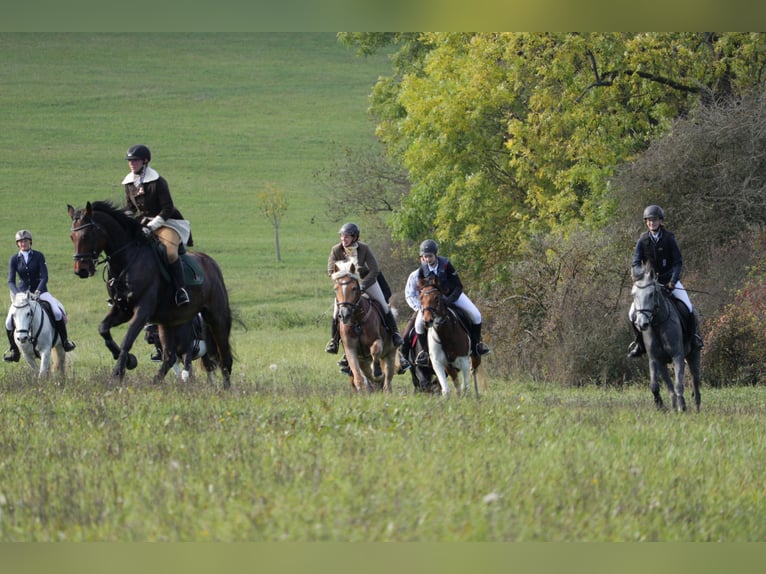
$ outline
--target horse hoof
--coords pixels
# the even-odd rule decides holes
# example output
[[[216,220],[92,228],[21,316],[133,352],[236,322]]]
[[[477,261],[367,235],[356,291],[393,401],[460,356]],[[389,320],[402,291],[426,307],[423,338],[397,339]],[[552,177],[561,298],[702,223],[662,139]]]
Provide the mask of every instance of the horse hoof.
[[[129,354],[126,363],[126,368],[129,370],[135,369],[137,367],[138,363],[136,356],[132,354]]]

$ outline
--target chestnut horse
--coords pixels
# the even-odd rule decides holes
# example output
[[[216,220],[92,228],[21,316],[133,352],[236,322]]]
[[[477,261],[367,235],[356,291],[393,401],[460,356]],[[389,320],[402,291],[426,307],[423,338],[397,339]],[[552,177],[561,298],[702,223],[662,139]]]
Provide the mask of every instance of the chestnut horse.
[[[351,373],[350,378],[352,386],[358,391],[367,391],[376,390],[377,385],[372,370],[372,364],[377,363],[381,366],[383,374],[382,391],[389,392],[396,369],[395,365],[397,348],[394,344],[390,333],[386,330],[379,305],[362,293],[360,277],[353,262],[349,261],[340,261],[335,263],[335,271],[332,275],[336,302],[338,307],[339,332]]]
[[[232,322],[228,296],[220,268],[216,262],[206,254],[198,252],[183,255],[184,265],[194,270],[194,280],[187,279],[187,290],[190,296],[190,303],[180,307],[175,306],[174,295],[162,257],[157,250],[155,237],[145,238],[140,223],[108,202],[88,202],[84,209],[75,209],[69,204],[68,213],[72,221],[71,236],[74,246],[74,273],[83,279],[93,276],[98,264],[106,263],[107,290],[113,305],[97,329],[116,361],[111,377],[122,381],[126,369],[134,369],[138,362],[130,349],[146,323],[155,323],[170,328],[189,323],[200,311],[215,343],[215,348],[207,350],[215,355],[216,363],[222,372],[224,389],[229,388],[233,358],[229,340]],[[120,346],[115,342],[110,333],[111,328],[127,322],[129,326]],[[175,361],[175,348],[164,348],[165,358],[171,366]],[[159,371],[154,381],[161,379],[167,371]],[[103,252],[106,257],[98,259]]]
[[[459,317],[454,309],[446,305],[435,274],[419,279],[419,296],[424,322],[427,328],[430,362],[441,386],[441,392],[444,397],[450,393],[449,377],[462,395],[470,392],[470,378],[473,374],[474,387],[477,399],[479,395],[478,382],[478,369],[481,363],[481,355],[470,355],[471,345],[469,333],[463,320]],[[459,385],[458,374],[463,383]]]

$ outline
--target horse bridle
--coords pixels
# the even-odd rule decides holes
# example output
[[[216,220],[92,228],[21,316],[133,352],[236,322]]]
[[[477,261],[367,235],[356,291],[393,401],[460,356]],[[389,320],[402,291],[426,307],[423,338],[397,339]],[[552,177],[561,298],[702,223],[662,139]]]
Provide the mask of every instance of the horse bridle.
[[[649,288],[653,289],[655,293],[653,298],[654,304],[652,309],[640,308],[634,308],[636,315],[641,314],[646,316],[650,324],[654,322],[655,318],[659,319],[659,324],[661,324],[667,320],[670,314],[666,314],[664,318],[660,318],[661,305],[660,298],[662,295],[659,285],[655,280],[642,285],[636,284],[637,289],[641,290]]]
[[[73,255],[73,259],[78,262],[82,262],[88,260],[92,261],[95,267],[109,260],[107,256],[100,260],[99,259],[98,245],[96,236],[94,233],[92,243],[92,248],[90,253],[82,253],[78,252]],[[100,229],[100,226],[91,219],[91,220],[78,226],[72,226],[71,231],[72,233],[77,232],[90,227]]]
[[[354,314],[358,307],[361,301],[362,295],[361,288],[355,300],[352,302],[343,301],[343,302],[336,300],[338,307],[350,307],[352,316]],[[350,278],[345,280],[341,280],[340,278],[336,280],[337,285],[343,286],[347,285],[353,282],[359,282],[354,278]]]
[[[421,307],[422,312],[429,311],[435,316],[433,323],[436,327],[445,320],[447,319],[448,314],[440,297],[438,307],[430,306]],[[442,293],[437,287],[432,286],[421,290],[421,295],[429,295],[435,292]]]
[[[17,305],[13,304],[13,307],[17,309],[22,309],[25,307],[30,307],[32,316],[31,324],[34,324],[35,311],[32,307],[28,298],[23,305]],[[42,330],[44,322],[44,316],[38,328],[36,333],[30,337],[30,341],[34,347],[37,342],[39,336]],[[28,329],[16,329],[16,333],[29,333]],[[43,314],[42,306],[38,305],[38,307]]]

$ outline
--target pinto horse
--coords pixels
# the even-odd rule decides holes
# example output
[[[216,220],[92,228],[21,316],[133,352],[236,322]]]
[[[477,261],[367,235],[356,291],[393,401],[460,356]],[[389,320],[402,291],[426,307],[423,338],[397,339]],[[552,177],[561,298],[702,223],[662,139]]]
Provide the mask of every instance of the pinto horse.
[[[666,293],[666,288],[659,283],[653,270],[648,268],[634,275],[632,294],[635,313],[633,323],[635,327],[642,335],[645,348],[649,359],[650,387],[656,406],[662,410],[664,406],[660,393],[660,378],[664,381],[672,399],[672,405],[675,410],[684,411],[687,409],[684,394],[685,364],[688,364],[692,379],[693,399],[698,413],[701,404],[700,389],[701,372],[700,365],[700,351],[691,344],[692,332],[688,337],[684,337],[681,317],[676,305]],[[672,362],[675,382],[671,382],[668,366]]]
[[[335,271],[332,276],[336,301],[338,308],[339,331],[351,373],[350,377],[352,385],[356,391],[369,391],[376,390],[377,383],[372,371],[372,365],[377,363],[381,366],[383,374],[382,391],[390,392],[393,377],[395,373],[396,347],[393,343],[392,337],[385,327],[381,311],[378,304],[362,293],[360,277],[353,262],[349,261],[340,261],[335,263]]]
[[[470,392],[470,378],[473,374],[474,387],[477,399],[479,395],[478,382],[478,370],[481,363],[481,355],[470,355],[471,345],[469,333],[463,320],[459,317],[454,309],[446,305],[435,274],[419,279],[419,296],[424,322],[427,328],[430,361],[440,384],[442,396],[450,394],[449,377],[462,395]],[[462,382],[462,387],[458,383],[458,374]]]
[[[126,369],[134,369],[138,362],[130,350],[146,323],[156,323],[169,329],[189,322],[200,312],[215,344],[208,352],[214,354],[222,375],[224,388],[229,389],[233,358],[229,340],[232,322],[232,318],[227,291],[220,268],[214,259],[203,253],[197,252],[181,256],[185,266],[190,266],[195,273],[195,280],[186,280],[190,303],[178,308],[174,301],[174,289],[168,277],[163,257],[157,250],[154,238],[145,239],[140,223],[108,202],[98,201],[78,210],[68,205],[68,214],[72,221],[71,236],[74,246],[74,273],[84,279],[94,275],[98,264],[106,263],[107,289],[113,305],[99,325],[98,331],[116,361],[111,378],[123,380]],[[127,322],[129,326],[120,345],[115,342],[110,332],[111,328]],[[174,362],[175,348],[164,348],[165,359]],[[161,369],[155,378],[157,383],[166,374]]]

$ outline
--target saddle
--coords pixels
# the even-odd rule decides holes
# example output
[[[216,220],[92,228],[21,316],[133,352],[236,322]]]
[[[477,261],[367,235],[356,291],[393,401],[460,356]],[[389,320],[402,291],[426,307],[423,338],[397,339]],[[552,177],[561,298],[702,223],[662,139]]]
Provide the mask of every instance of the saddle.
[[[681,322],[683,336],[683,340],[685,345],[694,337],[695,331],[694,327],[695,321],[694,315],[682,301],[670,295],[667,295],[676,308],[678,312]]]
[[[182,268],[184,272],[184,279],[186,286],[197,285],[201,285],[204,281],[204,276],[200,266],[196,258],[190,256],[182,244],[179,250],[179,258],[182,263]],[[151,244],[153,253],[159,265],[161,273],[166,282],[173,283],[168,269],[168,265],[160,246],[160,241],[153,241]]]

